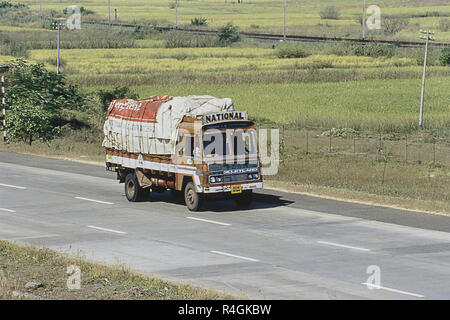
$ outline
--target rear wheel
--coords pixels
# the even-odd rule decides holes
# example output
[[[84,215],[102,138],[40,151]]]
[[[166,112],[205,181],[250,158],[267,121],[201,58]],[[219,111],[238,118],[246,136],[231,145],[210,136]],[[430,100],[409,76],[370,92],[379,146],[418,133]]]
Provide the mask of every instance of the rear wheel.
[[[198,211],[200,207],[201,203],[201,195],[196,192],[194,184],[192,182],[188,182],[185,188],[185,201],[186,205],[190,211]]]
[[[135,174],[134,172],[128,174],[125,179],[125,194],[129,202],[136,202],[144,200],[149,196],[150,189],[148,188],[144,188],[140,187]]]
[[[253,195],[252,190],[247,190],[249,191],[243,191],[243,193],[239,195],[235,196],[235,200],[237,205],[242,208],[247,208],[250,206],[253,199]]]

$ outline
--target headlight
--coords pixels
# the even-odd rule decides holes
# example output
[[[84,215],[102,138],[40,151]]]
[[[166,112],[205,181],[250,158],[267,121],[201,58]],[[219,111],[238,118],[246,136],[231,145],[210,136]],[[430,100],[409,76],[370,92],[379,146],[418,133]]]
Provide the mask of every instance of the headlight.
[[[215,183],[216,182],[216,178],[214,177],[210,177],[210,183]]]
[[[254,173],[256,174],[253,174],[253,178],[256,180],[260,179],[259,178],[259,174],[258,173]]]
[[[248,178],[249,180],[253,179],[253,175],[252,174],[248,174]]]
[[[218,182],[222,182],[222,178],[220,177],[216,177],[216,181]]]

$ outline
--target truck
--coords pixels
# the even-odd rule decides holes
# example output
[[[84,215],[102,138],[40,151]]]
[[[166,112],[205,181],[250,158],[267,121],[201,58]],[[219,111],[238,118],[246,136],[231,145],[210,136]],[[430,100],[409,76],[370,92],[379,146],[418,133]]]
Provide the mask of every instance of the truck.
[[[209,96],[190,96],[184,97],[162,96],[153,96],[143,100],[121,99],[112,100],[107,111],[104,126],[104,140],[102,145],[106,150],[106,170],[115,171],[118,182],[124,184],[126,198],[131,202],[141,201],[148,198],[151,192],[161,193],[170,190],[175,197],[183,198],[189,211],[198,211],[204,201],[212,198],[221,197],[234,200],[239,207],[248,208],[252,202],[253,191],[263,187],[262,168],[255,124],[249,120],[248,112],[235,110],[233,100],[229,98],[222,99]]]

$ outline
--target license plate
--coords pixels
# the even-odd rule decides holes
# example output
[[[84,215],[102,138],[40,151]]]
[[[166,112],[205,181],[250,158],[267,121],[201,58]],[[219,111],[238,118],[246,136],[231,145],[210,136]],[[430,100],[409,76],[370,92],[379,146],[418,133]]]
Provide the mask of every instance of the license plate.
[[[242,193],[241,185],[232,185],[231,188],[231,193],[234,194],[238,193]]]

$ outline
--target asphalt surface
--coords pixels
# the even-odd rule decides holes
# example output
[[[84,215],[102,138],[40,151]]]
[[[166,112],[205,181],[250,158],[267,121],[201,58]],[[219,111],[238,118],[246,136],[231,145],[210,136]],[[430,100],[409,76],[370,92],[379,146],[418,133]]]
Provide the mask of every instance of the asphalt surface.
[[[124,195],[123,185],[115,181],[113,174],[98,166],[54,159],[0,152],[0,239],[44,246],[61,251],[80,254],[99,262],[124,264],[137,271],[170,279],[212,287],[258,299],[450,299],[450,217],[331,200],[267,190],[257,193],[250,210],[238,210],[232,201],[214,200],[207,203],[203,211],[195,213],[189,212],[183,204],[173,199],[169,193],[151,195],[149,201],[129,204]]]

